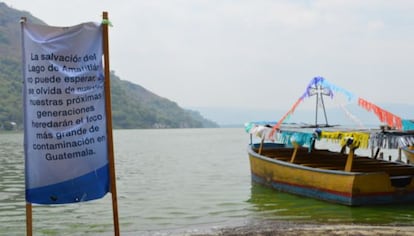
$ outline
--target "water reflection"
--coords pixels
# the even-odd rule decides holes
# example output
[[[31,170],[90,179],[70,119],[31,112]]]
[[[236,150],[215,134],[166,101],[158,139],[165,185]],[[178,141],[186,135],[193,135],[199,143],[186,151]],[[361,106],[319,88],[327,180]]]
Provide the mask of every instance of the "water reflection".
[[[17,134],[8,134],[6,139],[4,135],[0,135],[0,138],[2,138],[0,152],[0,226],[0,234],[3,232],[8,232],[9,229],[20,227],[25,224],[25,219],[23,210],[24,208],[24,168],[23,161],[24,163],[21,135]]]
[[[318,223],[374,224],[389,225],[414,225],[414,205],[396,205],[374,206],[350,207],[298,196],[276,191],[272,189],[256,184],[252,184],[251,191],[251,198],[247,201],[253,205],[253,209],[260,218],[282,220],[294,220],[299,222]]]

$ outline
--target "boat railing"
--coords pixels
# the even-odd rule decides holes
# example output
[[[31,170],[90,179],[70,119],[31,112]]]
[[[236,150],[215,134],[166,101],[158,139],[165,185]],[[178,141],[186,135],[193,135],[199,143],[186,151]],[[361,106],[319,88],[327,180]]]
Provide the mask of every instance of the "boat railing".
[[[292,149],[292,147],[287,147],[282,144],[272,143],[265,143],[263,150],[261,155],[281,161],[288,162],[314,168],[352,172],[386,172],[390,177],[405,176],[414,176],[414,166],[413,166],[398,162],[393,162],[371,158],[366,156],[356,156],[355,153],[357,146],[353,146],[347,147],[350,149],[348,154],[335,152],[327,150],[321,150],[315,149],[310,152],[307,148],[298,145]],[[259,145],[253,145],[252,148],[258,154]]]

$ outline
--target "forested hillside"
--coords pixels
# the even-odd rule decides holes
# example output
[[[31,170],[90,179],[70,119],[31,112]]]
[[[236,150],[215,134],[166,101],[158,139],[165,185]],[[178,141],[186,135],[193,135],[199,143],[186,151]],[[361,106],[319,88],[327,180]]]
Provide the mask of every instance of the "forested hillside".
[[[189,128],[218,127],[217,124],[204,118],[196,111],[192,111],[181,108],[174,102],[155,94],[136,84],[121,79],[112,72],[111,75],[111,90],[113,114],[113,128]],[[13,122],[17,124],[17,128],[22,128],[23,119],[22,98],[22,91],[23,81],[22,76],[20,27],[19,22],[21,17],[25,17],[31,22],[42,23],[42,21],[32,16],[27,12],[15,10],[0,2],[0,127],[4,129],[12,128],[9,123]]]

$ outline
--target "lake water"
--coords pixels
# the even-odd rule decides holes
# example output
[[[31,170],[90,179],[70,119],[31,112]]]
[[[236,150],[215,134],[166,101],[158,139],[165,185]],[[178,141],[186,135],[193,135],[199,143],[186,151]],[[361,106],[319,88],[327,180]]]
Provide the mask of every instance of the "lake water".
[[[206,233],[225,227],[247,225],[265,220],[281,220],[300,223],[341,223],[387,225],[414,225],[414,206],[346,207],[274,191],[251,183],[249,165],[246,149],[249,138],[242,128],[217,129],[122,130],[114,130],[114,140],[120,229],[122,235],[176,235]],[[111,194],[102,199],[83,203],[54,206],[33,205],[33,230],[35,235],[113,235]],[[23,134],[0,134],[0,235],[25,235],[25,226],[24,171]]]

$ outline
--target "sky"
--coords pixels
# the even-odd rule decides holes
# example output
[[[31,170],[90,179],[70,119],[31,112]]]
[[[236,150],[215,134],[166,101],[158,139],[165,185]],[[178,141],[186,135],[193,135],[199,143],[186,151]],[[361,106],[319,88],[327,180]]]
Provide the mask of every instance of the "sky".
[[[180,107],[207,109],[265,111],[288,110],[303,92],[310,80],[316,76],[322,76],[329,81],[377,104],[391,103],[413,104],[414,70],[414,1],[406,0],[295,0],[131,0],[127,1],[91,0],[52,1],[40,0],[8,0],[3,2],[16,9],[27,11],[52,26],[68,26],[90,21],[101,21],[102,11],[107,11],[113,26],[109,31],[111,69],[122,79],[138,84],[155,93],[178,103]]]

